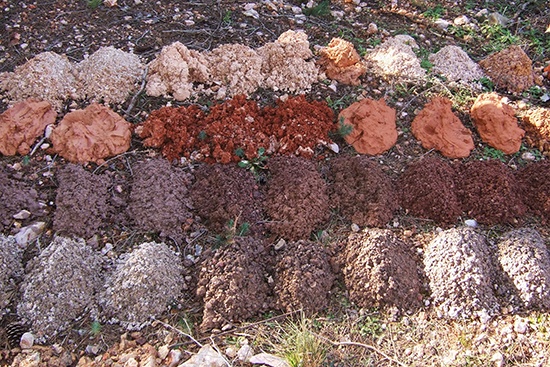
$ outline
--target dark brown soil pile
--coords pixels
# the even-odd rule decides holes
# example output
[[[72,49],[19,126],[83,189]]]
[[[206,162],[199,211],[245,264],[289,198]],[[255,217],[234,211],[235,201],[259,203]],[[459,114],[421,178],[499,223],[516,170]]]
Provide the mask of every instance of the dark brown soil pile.
[[[184,231],[192,224],[193,217],[190,211],[192,207],[188,191],[192,179],[191,175],[183,171],[183,169],[171,166],[169,162],[161,158],[137,163],[133,170],[134,175],[127,212],[134,225],[138,230],[160,232],[160,236],[173,238],[178,242],[182,240]]]
[[[375,162],[370,160],[367,156],[357,156],[353,157],[340,157],[331,161],[331,178],[332,182],[330,195],[332,206],[337,209],[348,219],[359,226],[384,226],[393,216],[398,207],[397,195],[390,179]]]
[[[53,229],[59,233],[73,235],[85,238],[89,238],[95,234],[97,234],[99,229],[105,224],[107,219],[112,211],[109,201],[110,178],[105,175],[97,175],[87,171],[81,165],[68,164],[57,173],[59,186],[57,190],[57,195],[55,200],[56,208],[53,221]]]
[[[238,162],[244,157],[251,159],[257,156],[259,148],[265,148],[269,154],[277,152],[311,157],[319,144],[325,144],[330,141],[328,133],[335,128],[333,111],[326,103],[317,101],[309,102],[302,96],[289,98],[284,101],[278,100],[277,106],[260,108],[255,101],[247,100],[245,96],[240,95],[221,103],[213,106],[208,114],[196,106],[182,107],[165,107],[152,112],[150,116],[137,131],[146,146],[161,148],[162,154],[172,161],[180,156],[190,157],[210,163],[217,162],[221,163]]]
[[[448,162],[434,157],[426,157],[408,166],[398,181],[399,194],[401,207],[407,211],[407,213],[416,217],[434,220],[437,224],[450,224],[456,222],[461,213],[460,203],[457,197],[455,181],[456,177],[456,171]]]
[[[496,160],[490,160],[488,161],[471,161],[464,164],[459,167],[459,177],[457,181],[457,194],[461,202],[462,208],[465,213],[476,220],[480,223],[490,225],[507,223],[512,224],[525,213],[526,209],[519,192],[519,187],[513,174],[509,168],[501,162]]]
[[[335,277],[332,272],[328,253],[322,244],[308,241],[299,241],[286,244],[278,255],[276,264],[275,293],[277,297],[277,308],[287,312],[302,310],[309,315],[320,311],[327,306],[330,291]]]
[[[200,329],[207,330],[236,322],[241,322],[270,309],[271,305],[271,289],[268,283],[269,271],[269,254],[266,246],[261,240],[250,237],[235,237],[232,242],[218,249],[213,256],[204,262],[201,268],[197,288],[197,294],[204,302],[203,318]]]
[[[190,196],[197,213],[211,230],[215,232],[221,232],[227,229],[228,224],[231,220],[237,227],[246,222],[250,225],[250,229],[255,230],[262,217],[262,195],[253,174],[249,171],[234,165],[227,165],[216,164],[212,165],[202,165],[195,172],[196,180],[190,191]]]
[[[272,233],[288,240],[308,239],[312,231],[328,219],[329,214],[327,186],[312,162],[302,158],[290,156],[273,157],[268,164],[272,176],[268,182],[267,197],[265,203],[266,211],[271,219],[268,226]]]
[[[388,230],[376,229],[367,229],[360,233],[349,235],[345,251],[344,280],[349,293],[350,300],[361,307],[367,308],[388,306],[406,310],[414,310],[422,305],[422,297],[420,291],[421,285],[415,261],[410,246],[405,243]]]
[[[541,217],[545,223],[550,221],[550,162],[546,161],[540,161],[528,165],[519,171],[516,175],[524,202],[532,213]]]
[[[19,213],[23,210],[28,210],[29,218],[32,219],[44,214],[44,213],[39,204],[38,192],[23,182],[18,181],[11,178],[6,169],[0,166],[0,231],[1,231],[10,226],[14,219],[13,216]]]

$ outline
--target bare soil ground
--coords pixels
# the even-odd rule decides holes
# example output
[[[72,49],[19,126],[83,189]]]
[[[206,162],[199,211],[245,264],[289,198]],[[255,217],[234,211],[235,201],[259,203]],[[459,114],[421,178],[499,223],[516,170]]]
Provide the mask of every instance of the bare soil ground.
[[[377,190],[354,191],[358,175],[345,175],[346,158],[356,154],[338,134],[330,135],[341,148],[342,159],[324,151],[314,153],[315,159],[307,163],[288,162],[286,157],[275,158],[276,178],[260,167],[255,175],[245,170],[179,162],[171,167],[157,150],[145,147],[136,135],[128,152],[104,163],[75,167],[39,148],[32,156],[0,157],[0,182],[8,194],[21,195],[15,202],[32,208],[32,220],[44,220],[47,226],[39,241],[22,253],[23,265],[32,263],[57,232],[85,237],[93,250],[104,251],[112,261],[146,241],[164,241],[183,259],[184,296],[153,324],[135,333],[118,326],[99,322],[88,313],[43,345],[22,353],[8,334],[20,335],[27,327],[12,331],[17,318],[13,309],[0,320],[0,365],[28,366],[38,351],[41,366],[98,365],[122,365],[131,357],[143,367],[150,356],[164,366],[177,356],[160,357],[162,348],[181,352],[181,362],[205,344],[211,344],[225,353],[228,365],[249,366],[232,353],[248,343],[255,350],[284,356],[292,366],[392,366],[396,365],[519,366],[550,366],[550,316],[546,310],[505,308],[492,321],[442,319],[429,306],[429,279],[418,269],[425,247],[442,230],[463,222],[451,182],[457,174],[463,175],[459,195],[480,191],[491,203],[470,202],[471,210],[489,205],[491,212],[476,213],[493,251],[502,234],[522,225],[540,231],[548,250],[550,232],[543,208],[519,207],[516,192],[501,192],[511,180],[535,182],[541,190],[519,192],[531,201],[544,201],[547,164],[535,170],[523,154],[527,152],[544,161],[544,153],[525,144],[519,153],[508,155],[489,149],[474,132],[475,151],[465,160],[446,159],[421,147],[410,131],[412,119],[432,96],[442,94],[453,100],[453,108],[465,126],[475,131],[468,112],[476,95],[473,91],[445,89],[433,84],[390,83],[367,73],[357,87],[318,82],[306,96],[309,101],[326,101],[336,114],[361,97],[383,98],[398,111],[398,143],[387,152],[363,163],[355,157],[354,170],[373,169],[367,178]],[[207,51],[223,44],[238,43],[256,48],[273,41],[287,29],[305,30],[311,46],[326,46],[334,36],[349,40],[361,53],[390,36],[409,33],[419,43],[422,59],[446,45],[459,45],[477,62],[515,37],[540,73],[550,57],[550,34],[543,34],[550,23],[550,8],[545,1],[413,1],[353,3],[321,2],[329,7],[308,8],[305,1],[257,2],[258,18],[246,15],[246,1],[119,0],[113,8],[92,0],[0,1],[0,72],[9,72],[41,52],[54,51],[77,63],[103,46],[112,46],[139,55],[144,63],[153,60],[163,47],[177,41],[194,50]],[[365,292],[347,284],[343,274],[358,283],[368,275],[346,265],[364,266],[357,254],[378,260],[377,244],[356,234],[347,245],[351,223],[382,227],[406,242],[406,250],[397,248],[395,260],[380,264],[374,280],[384,283],[391,274],[402,273],[413,293],[398,284]],[[162,106],[196,106],[206,110],[216,101],[199,95],[182,102],[143,94],[110,107],[136,126]],[[512,19],[507,32],[495,34],[479,29],[469,32],[458,26],[444,32],[432,22],[439,17],[452,21],[463,14],[471,18],[484,8]],[[550,107],[540,96],[550,88],[547,78],[538,90],[517,94],[497,90],[515,105]],[[406,197],[416,190],[431,203],[424,208],[398,209],[394,195]],[[261,107],[270,107],[284,93],[266,89],[255,92],[250,98]],[[385,294],[410,302],[412,310],[396,310]],[[286,214],[304,217],[298,228],[281,226]],[[16,231],[12,218],[0,218],[0,228],[5,235]],[[62,107],[61,115],[88,103],[68,100]],[[434,168],[425,171],[412,164],[426,155]],[[279,220],[268,224],[259,203],[269,197],[268,216]],[[361,201],[377,203],[367,211],[355,212]],[[421,187],[400,181],[405,170]],[[479,168],[477,161],[491,158],[500,161]],[[306,17],[297,17],[293,6],[305,9]],[[371,35],[367,27],[374,22],[379,30]],[[280,186],[284,183],[298,186],[289,192]],[[280,244],[278,235],[297,241]],[[432,182],[441,183],[428,192],[422,192]],[[300,177],[307,180],[309,187],[298,187]],[[289,203],[287,196],[307,190]],[[396,183],[397,191],[388,190],[386,182]],[[16,288],[9,295],[15,300],[21,296]],[[0,111],[7,110],[7,100],[1,100]],[[200,299],[209,294],[207,310]],[[186,196],[202,207],[193,209]],[[227,314],[216,312],[216,307],[230,309]],[[74,209],[81,205],[92,209],[82,212]],[[350,195],[358,195],[358,202],[350,202]],[[362,301],[377,307],[361,307]],[[357,252],[345,253],[346,245]],[[147,165],[162,160],[156,168]],[[294,311],[301,306],[307,314]]]

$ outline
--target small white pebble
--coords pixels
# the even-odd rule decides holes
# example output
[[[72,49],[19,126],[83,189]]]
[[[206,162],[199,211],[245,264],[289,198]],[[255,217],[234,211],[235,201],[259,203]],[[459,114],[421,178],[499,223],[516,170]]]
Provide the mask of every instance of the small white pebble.
[[[464,221],[464,224],[469,227],[476,228],[478,224],[476,220],[472,219],[468,219]]]
[[[33,347],[34,343],[34,337],[32,333],[28,332],[26,332],[21,336],[20,343],[20,347],[23,349],[28,349]]]

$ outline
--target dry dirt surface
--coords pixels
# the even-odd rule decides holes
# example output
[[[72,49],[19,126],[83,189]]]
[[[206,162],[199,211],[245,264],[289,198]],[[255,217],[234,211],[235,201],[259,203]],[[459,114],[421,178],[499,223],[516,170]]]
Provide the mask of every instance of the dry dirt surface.
[[[281,366],[550,366],[550,88],[550,8],[545,1],[433,1],[175,0],[0,0],[0,366],[249,366],[263,351],[287,359]],[[445,115],[468,141],[457,159],[443,156],[457,140],[435,123],[421,127],[430,143],[415,134],[412,121],[435,98],[444,97]],[[495,100],[496,112],[471,111],[477,96]],[[368,107],[342,114],[344,109],[359,101]],[[357,154],[374,145],[368,139],[376,140],[376,155]],[[199,361],[203,351],[218,362]],[[477,130],[489,124],[489,137]]]

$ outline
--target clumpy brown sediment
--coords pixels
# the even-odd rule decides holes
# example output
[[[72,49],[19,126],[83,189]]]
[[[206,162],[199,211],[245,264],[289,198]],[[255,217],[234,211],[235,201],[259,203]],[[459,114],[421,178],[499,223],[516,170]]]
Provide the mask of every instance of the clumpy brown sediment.
[[[266,211],[270,219],[268,226],[272,233],[288,240],[294,240],[307,239],[313,230],[329,219],[329,213],[327,186],[312,162],[302,158],[282,156],[270,159],[268,165],[272,177],[268,180],[267,196],[265,203]]]
[[[397,196],[393,185],[390,179],[382,170],[379,165],[365,156],[335,158],[331,161],[332,184],[330,190],[331,205],[342,213],[348,219],[354,223],[363,226],[383,226],[391,219],[398,206]]]
[[[133,224],[137,229],[146,231],[159,232],[161,237],[170,237],[181,242],[185,231],[192,224],[193,216],[191,212],[192,206],[189,196],[188,188],[191,184],[192,176],[180,168],[171,166],[169,162],[163,159],[153,159],[148,161],[137,163],[133,169],[134,174],[127,212]]]
[[[195,172],[195,181],[190,190],[190,195],[197,213],[211,230],[215,232],[221,232],[228,229],[230,222],[237,227],[248,222],[252,231],[261,230],[260,222],[262,218],[262,195],[253,174],[249,171],[236,165],[225,165],[215,164],[213,165],[202,165]]]
[[[270,309],[272,305],[271,287],[268,282],[270,269],[268,248],[262,240],[251,237],[235,237],[231,242],[223,245],[209,258],[201,265],[197,287],[197,295],[204,303],[203,317],[200,329],[207,330],[248,319]]]
[[[53,223],[54,230],[60,233],[74,235],[85,238],[93,236],[105,224],[108,217],[112,211],[109,201],[109,193],[110,179],[104,174],[96,175],[87,171],[80,165],[68,164],[57,173],[59,185],[55,202],[56,206]]]
[[[399,191],[400,203],[403,209],[413,216],[422,218],[431,219],[438,223],[448,224],[456,222],[461,213],[460,203],[457,197],[456,190],[456,172],[455,168],[445,161],[434,157],[427,157],[409,165],[399,178],[397,187]]]

